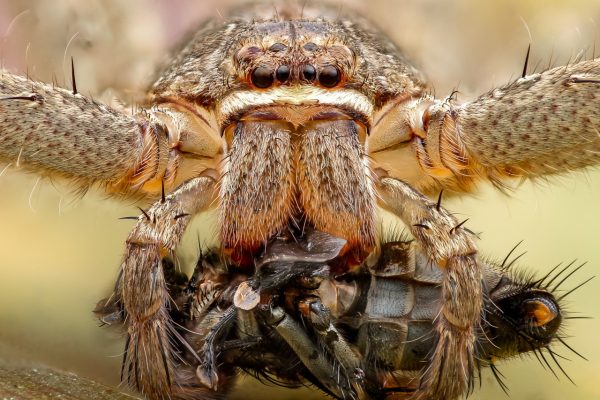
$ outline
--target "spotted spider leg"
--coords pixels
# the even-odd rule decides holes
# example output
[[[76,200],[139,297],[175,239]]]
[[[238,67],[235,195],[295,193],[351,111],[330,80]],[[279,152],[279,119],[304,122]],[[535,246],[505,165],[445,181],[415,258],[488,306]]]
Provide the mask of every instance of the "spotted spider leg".
[[[215,198],[214,183],[218,178],[208,176],[211,172],[204,172],[205,176],[188,179],[207,169],[197,166],[178,174],[179,168],[191,166],[183,157],[179,157],[186,148],[185,130],[190,127],[190,121],[184,121],[177,112],[166,108],[143,111],[131,116],[72,91],[37,82],[2,71],[0,75],[0,160],[46,176],[70,178],[84,188],[98,183],[112,194],[154,198],[162,192],[162,198],[141,216],[127,240],[126,249],[116,293],[117,300],[122,302],[128,323],[128,336],[122,374],[132,385],[153,398],[171,398],[171,376],[175,363],[171,349],[171,330],[167,308],[169,301],[161,264],[162,258],[174,252],[191,216],[213,204]],[[176,191],[165,197],[164,193],[183,181]]]
[[[214,151],[216,145],[207,138],[198,146],[198,139],[190,139],[188,132],[194,129],[195,122],[181,113],[167,108],[142,110],[134,115],[128,115],[125,110],[112,108],[82,95],[74,87],[72,91],[35,81],[0,70],[0,162],[7,163],[11,167],[20,167],[47,177],[69,179],[84,190],[93,184],[98,184],[109,193],[121,196],[132,196],[155,199],[160,196],[161,188],[168,192],[212,165],[207,165],[201,151],[193,156],[188,156],[189,147],[197,146]]]
[[[208,207],[214,199],[215,178],[203,176],[188,181],[171,194],[155,203],[148,211],[144,211],[126,241],[126,249],[117,289],[117,296],[122,302],[128,324],[128,334],[122,368],[122,378],[126,377],[128,382],[150,398],[165,399],[172,397],[172,375],[177,372],[175,355],[171,348],[173,340],[181,340],[171,325],[169,314],[170,299],[162,267],[162,259],[167,256],[172,256],[192,216]]]
[[[483,178],[504,189],[508,178],[532,178],[563,173],[600,164],[600,115],[598,108],[600,101],[600,58],[555,68],[520,78],[504,86],[496,88],[472,101],[457,106],[451,97],[444,100],[435,100],[427,96],[392,111],[396,113],[397,129],[386,129],[383,134],[372,138],[370,145],[370,156],[393,177],[403,180],[425,194],[434,195],[442,188],[458,192],[470,192]]]
[[[438,203],[434,203],[404,182],[391,178],[384,177],[379,180],[378,187],[383,206],[401,218],[406,224],[422,249],[423,253],[428,255],[433,269],[441,266],[445,276],[442,282],[442,291],[443,301],[435,324],[435,328],[439,337],[435,348],[431,351],[430,364],[425,368],[420,387],[415,396],[419,399],[445,399],[456,398],[468,390],[473,381],[474,353],[478,323],[482,310],[482,269],[477,256],[477,249],[473,241],[471,233]]]

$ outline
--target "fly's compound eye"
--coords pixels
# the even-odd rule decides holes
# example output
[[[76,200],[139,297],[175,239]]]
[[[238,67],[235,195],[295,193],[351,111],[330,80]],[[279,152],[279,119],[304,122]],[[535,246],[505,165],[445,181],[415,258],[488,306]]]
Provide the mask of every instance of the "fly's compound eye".
[[[302,78],[307,81],[311,82],[315,80],[316,79],[317,73],[315,67],[309,64],[302,66]]]
[[[524,301],[522,305],[523,312],[525,321],[531,326],[538,327],[543,327],[549,324],[559,316],[559,312],[557,309],[555,304],[544,298],[540,297]]]
[[[288,80],[290,75],[290,68],[286,65],[282,65],[277,68],[276,73],[276,79],[280,82],[282,83]]]
[[[332,66],[325,66],[320,70],[319,77],[319,83],[323,86],[328,88],[332,88],[336,86],[340,82],[341,78],[341,73],[336,67]]]
[[[497,302],[498,307],[503,311],[501,318],[508,326],[512,326],[520,336],[528,338],[528,342],[524,346],[522,351],[527,351],[531,350],[532,343],[537,343],[536,346],[549,343],[555,337],[555,333],[560,329],[562,318],[559,305],[553,294],[537,289],[531,289],[507,297]],[[519,341],[519,337],[512,338]]]
[[[253,71],[251,75],[252,84],[258,88],[267,88],[272,85],[274,80],[273,73],[271,69],[263,66],[260,66]]]

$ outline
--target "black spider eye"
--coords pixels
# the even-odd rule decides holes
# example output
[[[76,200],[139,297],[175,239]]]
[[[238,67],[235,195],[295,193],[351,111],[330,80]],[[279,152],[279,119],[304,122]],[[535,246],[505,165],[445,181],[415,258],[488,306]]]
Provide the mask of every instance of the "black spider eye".
[[[302,76],[304,80],[309,81],[314,81],[316,77],[316,71],[315,67],[309,64],[303,66],[302,71]]]
[[[252,71],[251,78],[253,85],[259,88],[266,88],[270,87],[273,83],[274,79],[273,74],[271,69],[263,66],[261,66]]]
[[[290,68],[286,65],[282,65],[277,68],[276,73],[276,78],[279,82],[283,82],[287,81],[290,75]]]
[[[340,71],[336,67],[332,66],[326,66],[321,69],[319,76],[319,82],[322,86],[330,88],[334,87],[340,82],[341,76]]]
[[[287,48],[287,46],[281,43],[273,43],[269,48],[270,51],[275,52],[281,52],[286,50]]]
[[[306,51],[313,52],[317,50],[318,50],[319,46],[314,43],[310,42],[307,42],[303,47]]]

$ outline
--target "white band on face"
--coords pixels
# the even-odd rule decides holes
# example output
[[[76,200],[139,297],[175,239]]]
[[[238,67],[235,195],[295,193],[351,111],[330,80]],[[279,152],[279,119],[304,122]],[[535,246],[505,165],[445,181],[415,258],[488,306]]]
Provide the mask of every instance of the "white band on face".
[[[304,86],[275,87],[271,89],[258,91],[257,90],[237,91],[229,94],[218,104],[217,109],[218,115],[217,119],[221,122],[226,121],[230,116],[237,115],[241,111],[250,107],[279,105],[300,106],[321,105],[335,107],[341,107],[345,109],[351,109],[364,116],[370,118],[374,111],[374,105],[364,94],[352,89],[344,89],[328,90],[313,86],[306,85]]]

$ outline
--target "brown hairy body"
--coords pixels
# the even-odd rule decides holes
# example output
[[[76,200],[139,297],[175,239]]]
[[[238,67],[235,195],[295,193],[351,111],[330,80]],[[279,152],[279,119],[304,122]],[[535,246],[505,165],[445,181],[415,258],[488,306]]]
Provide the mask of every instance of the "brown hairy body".
[[[402,216],[434,260],[447,268],[447,295],[450,300],[438,327],[456,349],[445,350],[461,356],[454,366],[443,356],[431,361],[442,363],[430,375],[455,375],[458,363],[463,364],[471,357],[472,325],[479,315],[477,254],[468,232],[461,230],[458,222],[409,188],[386,177],[399,178],[427,194],[436,195],[439,189],[471,190],[475,180],[486,177],[499,185],[505,176],[533,176],[596,164],[596,123],[593,104],[595,87],[596,61],[580,63],[517,82],[463,106],[435,100],[424,93],[425,85],[395,47],[356,18],[345,19],[332,12],[337,20],[302,23],[270,21],[207,25],[155,85],[148,101],[148,111],[132,118],[106,112],[107,128],[99,132],[128,131],[138,135],[132,147],[117,151],[131,162],[103,176],[101,166],[112,167],[101,157],[83,161],[84,167],[73,166],[69,160],[85,153],[95,133],[75,130],[75,138],[63,134],[62,145],[77,150],[68,157],[52,152],[51,130],[35,129],[10,121],[6,131],[7,150],[1,156],[8,161],[87,181],[97,180],[118,191],[158,195],[163,185],[167,191],[210,168],[218,169],[220,220],[224,250],[239,264],[245,263],[245,252],[253,253],[270,238],[306,221],[314,227],[346,239],[358,263],[375,247],[375,191],[383,198],[382,205]],[[174,250],[179,236],[169,227],[152,227],[148,238],[134,232],[128,242],[134,245],[156,244],[153,258],[136,257],[133,249],[125,260],[123,271],[137,277],[156,272],[156,257]],[[56,93],[47,86],[20,84],[7,73],[3,115],[22,114],[22,107],[29,107],[37,117],[40,109],[52,111],[59,108],[46,100],[45,93]],[[142,331],[155,336],[155,326],[148,330],[149,320],[162,330],[169,323],[161,309],[161,280],[156,280],[143,295],[151,305],[131,297],[129,313],[140,318],[140,326],[130,326],[134,338]],[[319,82],[300,78],[302,65],[312,65],[320,72],[333,61],[343,77],[334,88],[324,89]],[[276,81],[267,88],[256,88],[251,72],[263,67],[275,72],[279,65],[290,65],[289,79],[280,85]],[[303,55],[302,29],[308,30],[321,53],[311,57]],[[526,144],[532,128],[518,119],[538,120],[543,136],[531,146]],[[422,396],[453,396],[464,390],[464,378],[441,394],[425,387]],[[140,386],[147,393],[161,393],[169,388],[153,376]],[[190,207],[181,200],[174,225],[184,224],[187,216],[203,208]],[[398,169],[393,161],[409,151],[416,160],[411,170]],[[212,202],[213,192],[203,179],[195,194],[203,197],[203,207]],[[502,145],[489,138],[490,131],[509,138],[516,125],[524,129]],[[268,55],[274,43],[283,43],[290,53],[289,58]],[[153,208],[139,224],[155,223],[166,215]],[[249,60],[240,58],[250,46],[265,52]],[[123,298],[132,294],[135,280],[124,280]],[[143,345],[167,353],[155,338]],[[497,155],[506,148],[516,149],[514,159]],[[65,92],[61,102],[79,101]],[[501,105],[523,105],[510,113]],[[564,135],[566,128],[576,130],[577,135]],[[17,150],[8,140],[24,144]],[[317,100],[325,106],[306,107]],[[554,157],[558,148],[565,159]],[[460,306],[473,297],[467,308]],[[354,63],[345,59],[350,52]]]

